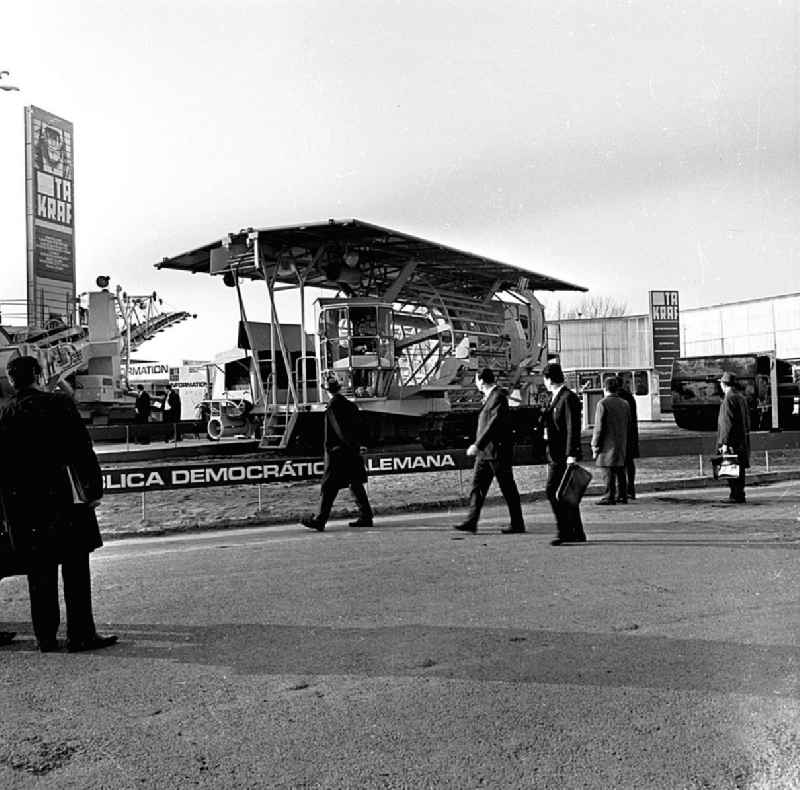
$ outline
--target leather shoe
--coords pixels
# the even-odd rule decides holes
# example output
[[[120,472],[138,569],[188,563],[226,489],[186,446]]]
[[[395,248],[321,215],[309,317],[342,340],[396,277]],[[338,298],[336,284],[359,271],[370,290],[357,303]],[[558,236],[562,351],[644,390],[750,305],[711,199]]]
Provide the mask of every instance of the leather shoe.
[[[453,525],[453,529],[457,531],[468,532],[474,534],[477,532],[477,524],[463,523],[461,524]]]
[[[111,635],[103,636],[99,634],[95,634],[87,639],[75,641],[73,640],[67,640],[67,651],[71,653],[89,651],[106,648],[111,646],[117,643],[118,639],[117,635]]]
[[[522,534],[526,532],[525,527],[508,527],[506,528],[502,528],[500,531],[501,534]]]
[[[0,631],[0,646],[10,644],[14,639],[16,635],[16,632]]]
[[[626,498],[624,499],[619,499],[617,500],[617,504],[627,505],[628,503],[628,499]]]
[[[54,638],[55,639],[41,640],[37,640],[37,647],[39,652],[46,653],[55,652],[59,650],[59,645],[58,640]]]
[[[602,498],[595,503],[595,504],[600,505],[615,505],[617,501],[606,498]]]
[[[374,525],[372,520],[366,520],[359,518],[359,519],[349,522],[348,526],[352,528],[372,528]]]
[[[305,527],[318,531],[324,531],[325,525],[318,520],[317,518],[313,517],[304,517],[300,519],[300,523]]]

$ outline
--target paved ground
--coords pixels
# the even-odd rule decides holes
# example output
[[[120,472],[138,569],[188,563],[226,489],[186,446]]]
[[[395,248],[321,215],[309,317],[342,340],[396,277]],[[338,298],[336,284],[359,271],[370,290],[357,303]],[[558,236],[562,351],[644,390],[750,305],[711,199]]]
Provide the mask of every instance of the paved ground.
[[[16,644],[0,651],[0,788],[266,787],[379,788],[800,788],[800,483],[785,483],[752,490],[745,508],[716,504],[720,490],[648,494],[628,507],[584,507],[590,543],[563,549],[547,545],[554,528],[544,503],[525,508],[532,535],[506,537],[495,532],[506,520],[500,508],[490,508],[479,535],[462,537],[448,529],[460,512],[386,517],[371,531],[354,531],[336,522],[324,535],[290,526],[109,542],[93,559],[97,620],[121,635],[119,646],[92,655],[37,654],[32,647],[24,579],[0,581],[0,626],[22,632]]]

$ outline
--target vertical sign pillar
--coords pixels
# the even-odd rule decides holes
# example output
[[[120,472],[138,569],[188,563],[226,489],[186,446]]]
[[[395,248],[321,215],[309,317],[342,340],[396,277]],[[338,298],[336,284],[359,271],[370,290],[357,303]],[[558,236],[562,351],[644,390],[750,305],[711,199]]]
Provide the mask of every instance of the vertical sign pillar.
[[[661,412],[672,412],[671,384],[673,362],[680,354],[679,291],[650,291],[650,315],[653,358],[653,366],[659,377],[659,395]]]
[[[25,107],[27,255],[27,290],[28,324],[43,326],[54,320],[73,326],[76,312],[74,193],[74,136],[72,123],[33,106]]]

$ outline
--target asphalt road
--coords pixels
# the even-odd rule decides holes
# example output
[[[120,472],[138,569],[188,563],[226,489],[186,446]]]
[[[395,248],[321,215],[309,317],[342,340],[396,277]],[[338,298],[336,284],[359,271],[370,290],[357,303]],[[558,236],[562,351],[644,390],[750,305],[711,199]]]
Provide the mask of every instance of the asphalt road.
[[[786,483],[751,490],[745,508],[718,504],[720,490],[649,494],[625,508],[583,507],[589,544],[551,548],[552,517],[541,502],[525,508],[531,535],[500,536],[504,512],[490,508],[476,537],[451,532],[460,512],[387,517],[370,530],[356,532],[335,521],[323,535],[294,525],[110,542],[93,557],[96,617],[103,630],[120,633],[119,646],[92,654],[38,654],[33,646],[24,578],[0,581],[0,627],[21,632],[16,643],[0,650],[0,788],[428,788],[800,788],[800,483]]]

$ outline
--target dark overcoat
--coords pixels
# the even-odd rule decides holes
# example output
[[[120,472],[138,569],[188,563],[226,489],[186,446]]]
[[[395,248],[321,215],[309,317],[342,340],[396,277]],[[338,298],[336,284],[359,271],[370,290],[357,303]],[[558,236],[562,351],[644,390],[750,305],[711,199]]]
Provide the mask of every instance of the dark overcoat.
[[[163,422],[176,423],[180,421],[181,415],[181,401],[179,393],[174,389],[170,389],[167,395],[164,406],[168,405],[169,409],[164,410]]]
[[[63,394],[42,392],[34,387],[17,392],[0,409],[0,513],[12,548],[15,572],[28,567],[32,561],[60,561],[77,553],[88,553],[103,544],[93,507],[86,504],[75,504],[75,496],[69,474],[70,469],[88,499],[96,502],[102,495],[102,477],[90,437],[71,398]]]
[[[749,409],[746,398],[738,391],[729,388],[721,403],[718,418],[717,446],[729,445],[738,456],[739,464],[746,468],[750,467],[750,420]]]
[[[478,422],[474,444],[477,448],[476,459],[491,461],[497,463],[511,464],[513,457],[513,430],[506,391],[496,385],[486,399],[478,415]]]
[[[625,466],[630,418],[630,410],[626,402],[617,394],[610,394],[600,400],[597,405],[592,442],[592,448],[597,450],[596,465],[600,467],[616,467]]]
[[[566,463],[567,457],[573,457],[577,460],[582,460],[581,441],[581,418],[582,406],[580,398],[571,390],[564,385],[554,397],[544,414],[544,422],[547,432],[547,450],[550,463],[561,464]]]
[[[140,421],[143,422],[147,422],[151,414],[152,409],[150,396],[146,391],[142,391],[137,394],[135,404],[135,410]]]
[[[625,389],[620,389],[618,394],[628,405],[630,411],[630,415],[627,450],[626,456],[628,461],[640,457],[638,421],[638,417],[636,401],[634,395]]]
[[[358,407],[340,393],[333,394],[326,408],[325,429],[325,469],[322,481],[323,485],[333,486],[337,488],[344,488],[355,482],[365,483],[367,478],[363,459],[360,452],[364,439],[363,421]]]

